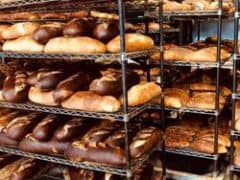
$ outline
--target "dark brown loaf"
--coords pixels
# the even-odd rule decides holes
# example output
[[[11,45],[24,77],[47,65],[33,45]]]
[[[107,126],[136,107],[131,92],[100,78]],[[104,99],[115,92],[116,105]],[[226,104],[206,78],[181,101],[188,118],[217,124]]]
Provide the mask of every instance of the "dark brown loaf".
[[[1,131],[7,126],[10,121],[18,116],[19,116],[20,112],[16,111],[13,112],[9,113],[8,113],[4,115],[0,116],[0,131]]]
[[[17,147],[18,143],[18,141],[17,141],[13,139],[12,139],[6,135],[7,134],[1,131],[0,132],[0,145],[10,146]]]
[[[85,134],[88,129],[90,128],[93,123],[89,122],[87,122],[88,120],[81,118],[74,118],[72,119],[62,126],[58,128],[55,132],[53,136],[53,140],[54,139],[58,141],[69,141],[74,138],[78,137]]]
[[[103,24],[99,24],[94,28],[93,32],[93,36],[94,38],[99,40],[105,43],[107,43],[108,42],[119,34],[119,30],[118,25],[117,23],[101,23]]]
[[[58,118],[56,115],[54,115],[50,114],[52,115],[47,115],[46,117],[42,119],[40,123],[38,123],[36,127],[33,129],[32,134],[37,140],[42,141],[47,141],[51,138],[54,133],[54,129],[55,131],[63,122],[63,120]]]
[[[61,36],[62,32],[62,24],[58,23],[52,23],[50,24],[46,24],[41,26],[36,30],[35,31],[33,34],[33,39],[39,43],[44,44],[48,42],[49,40],[49,39],[59,36]]]
[[[107,69],[106,71],[102,71],[102,77],[98,79],[93,80],[91,84],[90,85],[89,90],[94,92],[100,95],[117,95],[121,93],[122,91],[122,74],[120,70],[112,69]],[[134,85],[138,83],[140,79],[138,75],[136,73],[128,71],[126,74],[127,74],[127,79],[128,83],[127,84],[127,88],[129,88]]]
[[[6,135],[15,140],[19,141],[27,135],[37,123],[38,121],[37,117],[40,115],[37,113],[31,113],[31,114],[20,116],[13,119],[11,121],[6,127],[4,130],[5,133],[6,131]]]
[[[27,95],[29,87],[27,84],[27,74],[23,72],[16,72],[15,75],[11,75],[7,76],[7,77],[4,82],[2,93],[4,99],[11,102],[25,102],[23,101],[27,100]]]
[[[83,89],[85,85],[89,84],[91,79],[89,75],[85,73],[77,73],[60,82],[57,86],[54,92],[53,91],[53,96],[56,102],[60,103],[68,98],[76,92]]]
[[[23,151],[35,153],[51,154],[55,153],[56,154],[63,154],[64,152],[67,148],[69,144],[69,142],[61,142],[53,141],[41,142],[37,140],[37,139],[32,136],[32,134],[28,134],[19,144],[19,149],[23,150]]]
[[[74,141],[67,149],[65,152],[65,156],[69,159],[73,161],[78,161],[76,162],[85,161],[96,162],[98,163],[110,165],[116,167],[123,166],[126,162],[125,155],[124,151],[120,148],[114,147],[107,147],[106,144],[102,143],[97,143],[96,145],[92,144],[87,144],[86,142],[80,141]]]
[[[147,127],[147,128],[140,130],[134,138],[133,137],[133,142],[131,143],[130,148],[131,156],[135,158],[140,156],[150,150],[157,144],[158,144],[161,138],[162,134],[160,130],[154,127]]]
[[[48,72],[52,70],[48,68],[42,68],[37,71],[34,71],[29,73],[29,78],[28,76],[27,81],[28,85],[33,86],[37,86],[37,81],[38,83],[37,77],[38,73],[43,72]]]
[[[81,36],[88,36],[91,32],[90,26],[89,25],[87,21],[85,21],[76,19],[66,24],[63,29],[63,35],[66,36],[72,37]]]
[[[33,159],[27,158],[23,158],[20,163],[18,167],[15,172],[13,172],[12,176],[11,174],[10,180],[22,180],[31,179],[39,169],[41,164],[43,165],[44,164],[39,161]]]

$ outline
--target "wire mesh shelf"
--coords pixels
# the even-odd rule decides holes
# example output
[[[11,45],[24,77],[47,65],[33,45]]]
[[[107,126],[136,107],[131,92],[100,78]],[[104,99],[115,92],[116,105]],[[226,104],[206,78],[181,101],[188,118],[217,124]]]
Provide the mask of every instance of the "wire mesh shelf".
[[[238,130],[233,130],[232,128],[231,133],[232,136],[240,137],[240,131]]]
[[[43,112],[48,113],[59,114],[66,115],[83,117],[90,118],[106,119],[111,120],[121,121],[125,121],[125,117],[123,112],[106,113],[100,112],[90,112],[78,110],[67,109],[59,107],[52,107],[40,105],[36,105],[28,102],[29,103],[15,103],[0,101],[0,107],[15,109],[31,111]],[[129,107],[129,110],[127,114],[129,119],[129,120],[135,117],[146,110],[147,109],[147,105],[141,105],[143,106],[133,107]]]
[[[0,52],[0,56],[3,58],[12,58],[31,59],[52,59],[69,60],[73,61],[86,60],[120,60],[121,54],[122,53],[109,53],[89,54],[58,54],[34,53],[30,53],[10,52]],[[153,52],[157,49],[152,49],[150,50],[134,52],[130,52],[126,53],[126,57],[130,59],[142,58],[147,57]]]
[[[201,109],[186,107],[178,108],[164,107],[165,110],[170,111],[174,111],[180,113],[178,114],[185,113],[191,113],[200,114],[213,115],[217,115],[217,111],[215,110]],[[161,110],[161,105],[155,104],[149,104],[148,108],[151,110]]]
[[[33,153],[25,152],[21,150],[15,148],[5,147],[0,147],[0,152],[12,154],[24,157],[27,157],[44,161],[51,162],[57,164],[79,168],[85,169],[102,172],[114,174],[122,176],[127,176],[127,171],[124,167],[120,168],[117,168],[108,166],[101,164],[94,163],[88,162],[75,162],[65,159],[64,156],[61,156],[45,155]],[[153,151],[153,149],[151,152],[147,153],[136,159],[132,160],[132,163],[131,170],[133,174],[144,162],[146,162]],[[156,149],[154,148],[153,148],[154,150]]]
[[[230,171],[236,172],[240,172],[240,166],[235,165],[231,165],[230,167]]]
[[[166,152],[180,155],[189,156],[194,157],[207,159],[216,160],[218,159],[218,155],[214,154],[212,154],[204,153],[193,150],[190,148],[184,148],[180,149],[176,148],[166,148],[165,150]],[[159,150],[162,151],[161,147]]]

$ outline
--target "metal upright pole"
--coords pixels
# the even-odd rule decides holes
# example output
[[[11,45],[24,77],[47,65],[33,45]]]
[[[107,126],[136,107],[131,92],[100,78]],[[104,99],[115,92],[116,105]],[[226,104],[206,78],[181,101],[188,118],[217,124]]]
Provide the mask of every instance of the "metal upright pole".
[[[127,78],[126,74],[127,68],[126,46],[125,45],[125,23],[126,19],[125,14],[125,5],[124,0],[118,0],[119,18],[120,39],[121,51],[121,58],[120,56],[122,71],[122,82],[123,102],[123,106],[124,120],[125,140],[125,145],[126,165],[126,173],[127,179],[129,179],[130,180],[132,175],[131,168],[131,159],[129,147],[129,134],[128,129],[129,131],[129,127],[128,104],[127,85]]]
[[[159,46],[160,50],[160,66],[161,84],[162,93],[161,96],[161,113],[162,129],[164,133],[165,131],[165,115],[164,98],[164,78],[164,49],[163,44],[164,46],[163,25],[163,0],[160,0],[158,4],[159,8],[159,26],[160,24],[159,31],[159,37],[160,42]],[[165,179],[166,177],[166,162],[165,158],[166,158],[165,146],[165,142],[163,139],[162,148],[162,179]]]
[[[219,83],[220,79],[220,75],[221,61],[221,52],[222,28],[222,0],[218,0],[218,17],[217,34],[217,57],[216,61],[217,66],[216,79],[216,86],[215,103],[215,111],[216,109],[215,118],[215,122],[214,139],[214,153],[217,157],[218,155],[218,123],[220,110],[219,109],[219,105],[220,87]],[[218,158],[214,160],[214,177],[218,176],[217,175],[217,162]]]
[[[235,4],[234,21],[234,45],[233,62],[233,81],[232,98],[232,114],[231,127],[231,131],[232,129],[234,132],[235,128],[235,124],[236,102],[236,97],[237,89],[236,91],[237,85],[237,65],[238,47],[238,40],[239,22],[239,15],[238,10],[239,4],[238,0],[235,0]],[[230,160],[232,166],[234,163],[234,142],[235,138],[233,132],[232,134],[232,130],[231,133],[231,158]],[[234,172],[230,171],[230,179],[233,179],[233,173]]]

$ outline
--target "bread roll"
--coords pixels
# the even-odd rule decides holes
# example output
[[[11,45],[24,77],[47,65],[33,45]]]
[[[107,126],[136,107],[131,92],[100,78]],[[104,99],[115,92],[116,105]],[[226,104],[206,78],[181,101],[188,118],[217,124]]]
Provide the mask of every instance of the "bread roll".
[[[68,98],[76,92],[84,88],[84,86],[90,83],[90,79],[91,79],[89,75],[85,73],[81,73],[81,72],[75,74],[60,82],[57,86],[53,93],[53,96],[56,102],[60,103]]]
[[[105,53],[106,51],[106,47],[104,44],[97,40],[87,37],[76,37],[72,38],[64,37],[60,37],[58,38],[54,38],[50,40],[49,41],[46,45],[44,51],[46,53],[70,53],[74,54],[89,53]]]
[[[150,37],[139,34],[133,33],[129,33],[125,35],[126,41],[126,50],[127,52],[138,51],[142,51],[150,49],[154,47],[154,43],[152,39]],[[107,47],[107,51],[113,53],[118,53],[121,51],[120,40],[120,36],[117,36],[109,42],[108,41]]]
[[[31,35],[39,26],[39,24],[38,23],[30,22],[25,22],[21,23],[17,23],[13,25],[4,31],[3,30],[2,35],[3,39],[8,40],[14,39],[18,38],[22,36]]]
[[[166,11],[174,12],[177,11],[188,11],[192,10],[192,6],[188,4],[184,4],[174,1],[166,1],[163,5],[163,10]]]
[[[39,43],[42,44],[46,44],[50,39],[55,37],[63,35],[62,34],[62,24],[60,23],[48,23],[50,24],[45,24],[40,26],[39,28],[34,31],[33,35],[33,39]]]
[[[128,105],[131,106],[138,106],[143,104],[149,101],[153,98],[158,96],[161,94],[161,90],[160,86],[159,86],[153,82],[147,82],[149,83],[144,83],[133,86],[129,89],[128,94]],[[123,99],[121,96],[120,101],[122,103],[123,103]]]
[[[80,91],[74,94],[69,98],[65,101],[64,100],[61,104],[64,108],[73,109],[77,109],[86,111],[103,112],[115,112],[120,110],[120,105],[119,101],[115,98],[111,96],[100,96],[89,91]]]
[[[15,140],[19,141],[27,135],[37,123],[38,121],[37,117],[39,117],[39,114],[35,113],[31,113],[31,114],[20,116],[17,117],[11,120],[11,121],[6,127],[4,130],[5,133],[6,131],[6,135]]]
[[[2,180],[9,180],[12,174],[16,171],[19,166],[20,162],[21,164],[22,159],[15,161],[11,163],[0,169],[1,179]]]
[[[36,139],[31,135],[33,134],[28,134],[19,144],[19,149],[23,150],[23,151],[35,153],[52,154],[63,154],[64,152],[67,148],[69,144],[69,142],[61,142],[53,141],[41,142]]]
[[[13,75],[7,76],[4,82],[4,83],[2,91],[2,95],[4,99],[10,102],[23,102],[27,100],[27,95],[29,87],[27,84],[27,74],[23,72],[16,72],[15,75]]]
[[[16,111],[14,112],[12,112],[4,115],[0,117],[0,131],[2,131],[8,124],[8,122],[9,124],[11,120],[17,117],[20,113],[21,112]]]
[[[10,26],[11,25],[0,25],[0,42],[4,41],[3,40],[2,33],[7,30]],[[1,45],[0,44],[0,46],[1,46]],[[1,48],[0,47],[0,49],[1,49]]]
[[[58,106],[58,103],[56,103],[53,97],[53,91],[44,92],[40,89],[36,87],[31,87],[29,90],[28,95],[28,99],[33,102],[39,104],[49,106]]]
[[[184,61],[186,56],[193,53],[193,51],[187,48],[182,47],[178,47],[177,46],[173,47],[169,49],[165,50],[164,55],[164,60],[169,61]],[[190,58],[189,60],[191,60]]]
[[[61,123],[60,121],[62,121],[55,115],[52,114],[48,115],[39,122],[34,128],[32,132],[33,137],[37,139],[39,141],[46,141],[50,140],[50,139],[54,133],[54,129],[55,131]]]
[[[15,140],[6,135],[7,134],[1,131],[0,132],[0,145],[4,146],[13,147],[17,147],[18,143],[19,142]]]
[[[34,40],[33,40],[31,36],[24,36],[19,38],[15,40],[9,40],[4,43],[2,48],[4,52],[5,51],[24,52],[26,53],[35,52],[43,52],[44,46],[40,44]]]

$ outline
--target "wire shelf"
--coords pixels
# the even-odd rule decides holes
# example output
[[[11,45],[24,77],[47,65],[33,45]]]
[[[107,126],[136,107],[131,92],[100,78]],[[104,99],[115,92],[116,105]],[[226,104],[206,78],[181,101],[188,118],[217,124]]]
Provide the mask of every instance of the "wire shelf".
[[[88,162],[74,162],[66,159],[62,156],[45,155],[33,153],[25,152],[21,150],[13,148],[5,147],[0,147],[0,152],[12,154],[24,157],[27,157],[44,161],[51,162],[57,164],[79,168],[85,169],[102,172],[114,174],[122,176],[127,176],[127,171],[124,167],[120,168],[116,168],[100,164]],[[132,164],[131,169],[132,173],[136,172],[137,169],[145,162],[149,159],[149,157],[155,149],[154,147],[153,150],[148,153],[147,153],[136,159],[132,160]]]
[[[163,16],[168,17],[180,17],[197,18],[207,18],[214,17],[214,18],[218,16],[218,11],[216,10],[214,10],[210,11],[206,10],[204,11],[167,11],[163,12]],[[146,12],[146,16],[150,17],[151,18],[157,19],[159,16],[159,12],[155,11],[151,11],[153,12]],[[228,16],[227,13],[226,16]]]
[[[238,130],[233,130],[232,128],[231,133],[232,136],[240,137],[240,131]]]
[[[12,2],[4,3],[0,3],[0,9],[7,9],[16,7],[29,6],[41,4],[44,4],[49,5],[49,3],[57,3],[61,4],[64,3],[59,0],[16,0],[18,1],[13,0]],[[77,3],[81,5],[84,5],[97,3],[101,4],[99,3],[107,2],[107,0],[98,0],[82,1],[76,1],[78,0],[68,3],[70,4],[74,3],[75,4]]]
[[[52,59],[69,60],[73,61],[86,60],[120,60],[121,54],[122,53],[111,53],[91,54],[62,54],[58,53],[58,54],[34,53],[30,53],[10,52],[0,52],[0,56],[3,58],[12,58],[31,59]],[[126,53],[126,57],[130,59],[142,58],[147,57],[157,49],[150,49],[152,50],[140,51],[136,52],[132,52]]]
[[[230,167],[230,171],[236,172],[240,172],[240,166],[235,165],[231,165]]]
[[[165,110],[170,111],[174,111],[180,113],[178,114],[185,113],[191,113],[200,114],[213,115],[217,115],[217,111],[215,110],[200,109],[187,107],[183,107],[179,109],[178,108],[164,107]],[[149,107],[148,108],[152,110],[161,110],[161,105],[155,104],[149,104]]]
[[[217,160],[218,159],[218,155],[214,154],[212,154],[204,153],[193,150],[190,148],[184,148],[180,149],[174,148],[166,148],[165,150],[166,152],[180,155],[195,157],[200,158],[213,160]],[[159,150],[162,151],[161,147]]]
[[[74,116],[90,118],[106,119],[111,120],[121,121],[125,121],[125,117],[123,113],[123,112],[106,113],[100,112],[90,112],[78,110],[67,109],[59,107],[52,107],[40,105],[36,105],[31,103],[15,103],[0,101],[0,107],[15,109],[31,111],[43,112],[47,113],[58,114]],[[127,113],[129,120],[132,119],[138,115],[143,112],[147,109],[147,105],[142,105],[142,106],[131,108],[133,107],[129,107],[129,112]]]

